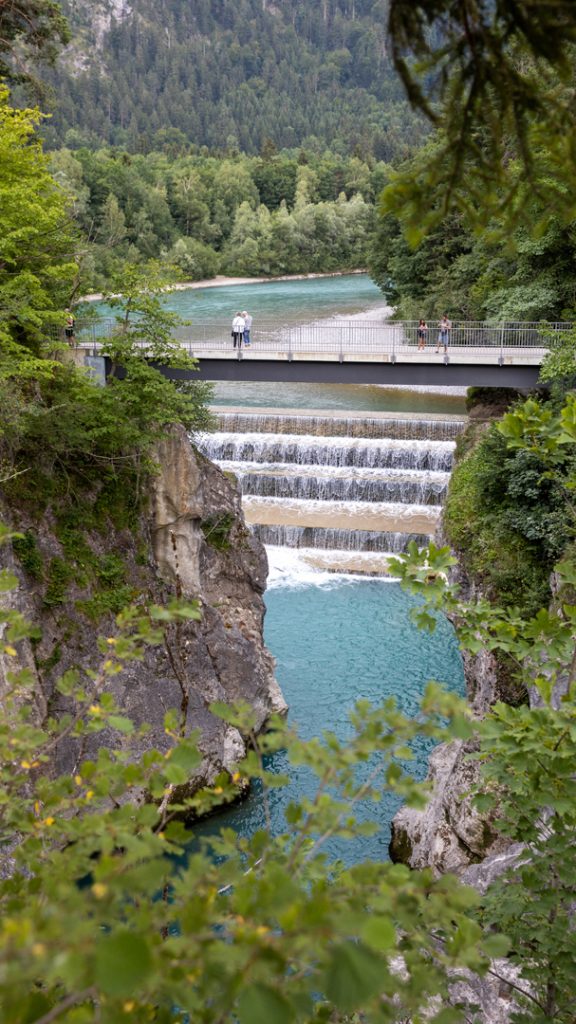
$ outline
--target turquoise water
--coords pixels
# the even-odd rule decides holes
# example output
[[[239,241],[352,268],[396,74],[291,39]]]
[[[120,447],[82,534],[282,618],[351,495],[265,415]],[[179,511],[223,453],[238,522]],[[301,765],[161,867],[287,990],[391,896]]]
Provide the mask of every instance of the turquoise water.
[[[441,618],[434,634],[420,633],[408,617],[414,602],[395,582],[322,573],[300,576],[287,573],[285,579],[275,573],[266,596],[265,642],[277,660],[276,675],[290,709],[290,719],[304,738],[320,735],[327,728],[344,738],[349,732],[348,713],[358,699],[365,698],[376,704],[393,695],[407,715],[415,712],[426,683],[433,678],[459,694],[464,692],[463,671],[456,638],[450,623]],[[366,277],[354,276],[299,282],[290,282],[207,290],[201,295],[189,293],[200,318],[211,314],[217,319],[239,308],[248,308],[256,318],[274,315],[284,322],[296,322],[338,314],[353,314],[385,305],[381,294]],[[464,397],[371,386],[239,383],[216,384],[214,403],[220,405],[323,410],[327,409],[458,414],[465,413]],[[372,817],[379,825],[376,835],[347,842],[332,840],[326,847],[331,856],[340,856],[348,862],[387,858],[391,820],[401,801],[388,793],[378,805],[365,806],[359,816]],[[285,754],[276,754],[269,767],[290,775],[290,785],[270,791],[268,798],[273,831],[285,831],[284,810],[290,801],[315,792],[314,779],[303,769],[288,766]],[[255,785],[248,801],[196,827],[199,834],[209,835],[228,825],[244,836],[267,825],[262,791]],[[418,740],[411,769],[420,780],[426,775],[429,744]],[[183,293],[169,299],[182,301]]]
[[[187,319],[219,322],[231,320],[237,311],[247,309],[254,316],[255,327],[258,320],[269,322],[278,320],[287,324],[306,322],[335,314],[348,315],[386,305],[383,294],[366,274],[291,281],[281,281],[203,288],[193,288],[167,293],[164,302],[165,307]],[[114,311],[104,303],[93,303],[90,308],[105,317],[114,316]]]
[[[259,322],[275,322],[292,325],[334,316],[350,316],[375,310],[376,319],[384,316],[385,298],[379,289],[365,273],[313,279],[187,289],[166,294],[164,305],[189,321],[230,322],[237,310],[248,309],[253,315],[255,328]],[[350,409],[372,411],[430,412],[449,414],[465,413],[464,397],[447,394],[430,394],[365,385],[277,384],[223,382],[215,385],[214,404],[261,407],[324,409]],[[114,310],[104,303],[90,303],[90,310],[105,318],[114,316]]]
[[[373,412],[380,411],[430,413],[449,415],[466,415],[465,396],[450,394],[447,388],[444,393],[419,392],[405,388],[392,389],[376,385],[341,385],[290,383],[275,384],[251,382],[220,382],[215,384],[213,401],[215,405],[234,407],[273,407],[280,410],[287,409],[330,410],[334,409]]]
[[[290,719],[304,739],[320,735],[324,729],[331,729],[342,739],[351,733],[347,714],[357,699],[366,698],[376,705],[394,694],[402,711],[414,715],[426,683],[432,679],[445,683],[447,688],[460,694],[464,693],[463,671],[456,638],[450,623],[441,618],[434,634],[422,633],[408,619],[414,601],[396,583],[339,576],[328,579],[321,585],[279,585],[268,591],[266,599],[265,641],[277,660],[277,678],[290,708]],[[327,852],[351,862],[363,859],[387,859],[391,820],[401,801],[387,793],[379,804],[366,806],[359,816],[376,820],[379,826],[377,834],[348,842],[340,840],[325,844]],[[288,767],[285,754],[277,754],[269,764],[273,771],[290,771],[291,785],[270,791],[269,800],[272,827],[275,832],[285,831],[284,810],[288,802],[304,792],[314,795],[314,780],[304,769]],[[198,826],[198,834],[209,835],[226,825],[245,835],[266,826],[262,794],[256,787],[246,802]],[[429,742],[417,741],[412,771],[419,780],[425,776]]]

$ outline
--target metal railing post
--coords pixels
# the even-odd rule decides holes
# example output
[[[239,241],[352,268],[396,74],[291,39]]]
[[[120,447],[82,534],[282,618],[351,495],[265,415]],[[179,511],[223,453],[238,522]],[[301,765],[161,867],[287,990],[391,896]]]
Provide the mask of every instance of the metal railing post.
[[[504,336],[505,328],[504,321],[501,325],[500,334],[500,353],[498,361],[498,365],[501,366],[504,364],[503,347],[504,349]]]

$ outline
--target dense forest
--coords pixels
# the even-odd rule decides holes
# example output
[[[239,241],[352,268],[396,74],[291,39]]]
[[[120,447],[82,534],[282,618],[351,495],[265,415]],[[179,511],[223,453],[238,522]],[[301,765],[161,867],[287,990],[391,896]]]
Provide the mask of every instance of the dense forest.
[[[576,306],[576,238],[574,221],[549,213],[548,225],[535,237],[522,222],[507,231],[476,232],[455,212],[415,247],[409,244],[394,213],[378,216],[379,198],[392,173],[386,163],[327,151],[319,155],[299,149],[253,156],[175,155],[167,151],[135,154],[116,148],[64,148],[50,153],[51,169],[68,198],[68,208],[82,242],[75,293],[118,287],[125,265],[161,261],[167,279],[200,280],[219,274],[255,276],[345,270],[367,266],[400,318],[438,318],[444,310],[457,320],[572,320]],[[534,199],[531,214],[536,219],[542,211]]]
[[[390,183],[380,200],[380,212],[369,260],[370,272],[396,310],[399,318],[439,317],[444,310],[454,319],[512,321],[572,321],[576,315],[576,220],[569,192],[548,173],[531,186],[517,160],[508,170],[515,189],[523,199],[517,210],[505,203],[500,210],[491,208],[490,193],[481,208],[464,196],[465,205],[446,210],[440,220],[441,201],[430,205],[433,221],[424,233],[421,229],[426,215],[423,211],[418,225],[406,224],[411,214],[403,204],[404,197],[415,208],[413,183],[428,170],[446,139],[440,132],[439,138],[428,144],[390,176]],[[395,181],[401,182],[399,195],[395,192]],[[544,151],[540,156],[552,160]],[[559,172],[568,173],[563,164]]]
[[[116,145],[137,153],[170,146],[184,152],[190,143],[223,153],[256,153],[272,143],[277,149],[301,146],[318,151],[328,148],[389,161],[404,157],[423,138],[423,120],[410,111],[388,56],[386,36],[387,0],[324,0],[316,4],[285,0],[280,4],[262,0],[167,0],[135,0],[130,5],[122,0],[66,0],[62,6],[69,18],[74,39],[49,78],[54,92],[53,117],[43,133],[51,146]]]
[[[398,318],[439,317],[445,309],[453,319],[467,320],[528,321],[572,321],[576,313],[576,223],[552,218],[546,231],[535,237],[520,224],[504,238],[488,233],[479,236],[465,226],[461,218],[453,214],[439,227],[434,229],[416,249],[409,246],[395,217],[389,215],[379,221],[370,261],[371,273],[397,311]]]
[[[355,157],[342,158],[328,152],[318,157],[301,152],[255,157],[170,156],[159,152],[132,155],[116,149],[64,149],[51,153],[51,169],[68,198],[68,208],[84,241],[78,283],[83,290],[104,289],[116,281],[124,266],[160,259],[169,278],[202,279],[219,273],[253,275],[327,271],[365,266],[373,239],[375,223],[375,201],[386,179],[386,165],[372,161],[368,164]]]
[[[468,228],[457,215],[451,215],[442,226],[430,232],[425,240],[413,250],[407,243],[397,219],[391,214],[379,220],[370,260],[371,274],[391,304],[396,306],[399,318],[438,317],[446,309],[453,318],[471,321],[478,319],[494,319],[498,321],[572,321],[576,308],[576,276],[574,269],[576,250],[575,224],[553,219],[541,237],[533,238],[521,224],[504,239],[484,234],[480,236]]]

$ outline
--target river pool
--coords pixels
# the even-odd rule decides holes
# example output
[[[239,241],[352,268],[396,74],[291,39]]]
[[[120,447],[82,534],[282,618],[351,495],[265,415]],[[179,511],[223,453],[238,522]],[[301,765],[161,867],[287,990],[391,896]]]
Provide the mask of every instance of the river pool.
[[[271,570],[266,597],[265,642],[277,660],[276,675],[290,708],[290,718],[304,738],[320,735],[327,727],[344,739],[350,732],[348,714],[355,701],[365,698],[376,704],[393,695],[404,712],[414,714],[427,681],[433,678],[459,694],[464,690],[462,666],[455,633],[446,619],[440,617],[434,634],[420,632],[409,618],[414,602],[391,578],[364,578],[307,568],[288,548],[269,548]],[[387,314],[384,297],[366,274],[335,277],[183,290],[166,295],[166,306],[191,320],[230,321],[237,309],[248,309],[257,320],[295,324],[333,317],[384,318]],[[465,410],[463,393],[455,394],[448,389],[434,391],[384,388],[376,386],[223,383],[216,386],[214,400],[217,405],[317,410],[344,409],[371,412],[462,414]],[[391,820],[400,802],[397,797],[387,793],[381,803],[361,808],[360,816],[375,818],[379,829],[373,837],[359,837],[349,843],[331,841],[327,852],[351,862],[366,858],[387,859]],[[210,835],[225,824],[246,835],[267,824],[262,794],[257,784],[247,801],[212,818],[196,828],[197,835]],[[284,811],[288,803],[301,793],[313,794],[315,781],[302,769],[289,767],[290,785],[269,791],[271,826],[276,833],[285,829]],[[411,769],[418,779],[425,777],[430,744],[420,739],[415,745]],[[271,770],[283,772],[288,768],[285,754],[277,754],[270,763]]]

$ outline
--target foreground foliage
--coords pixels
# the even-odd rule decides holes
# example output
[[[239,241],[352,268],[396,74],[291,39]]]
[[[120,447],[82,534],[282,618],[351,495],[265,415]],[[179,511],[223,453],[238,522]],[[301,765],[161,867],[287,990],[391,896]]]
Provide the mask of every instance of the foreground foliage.
[[[542,204],[542,226],[557,212],[563,219],[574,219],[574,201],[571,184],[576,160],[574,137],[574,45],[576,41],[576,14],[573,3],[560,0],[416,0],[390,0],[389,24],[395,65],[402,78],[412,105],[425,113],[437,128],[436,142],[408,172],[402,172],[388,192],[387,208],[400,210],[413,240],[442,223],[448,213],[457,212],[482,229],[494,218],[505,233],[512,223],[524,222],[532,227],[530,207],[534,195]]]
[[[390,302],[394,304],[399,318],[418,319],[422,316],[436,322],[445,310],[453,320],[538,321],[564,321],[573,319],[576,311],[575,238],[574,219],[550,215],[545,231],[538,228],[538,223],[550,208],[536,194],[525,200],[523,209],[530,221],[501,232],[502,218],[494,218],[483,233],[474,232],[465,216],[452,214],[446,217],[413,247],[405,240],[396,211],[380,216],[369,261],[370,272]],[[411,164],[404,169],[411,174]]]
[[[193,737],[183,736],[178,714],[167,713],[165,746],[136,755],[145,739],[118,710],[109,690],[120,667],[160,639],[164,623],[200,615],[197,605],[175,602],[165,609],[144,604],[117,617],[117,632],[100,640],[101,666],[85,677],[68,672],[58,687],[75,709],[62,718],[39,720],[32,694],[33,678],[26,668],[7,673],[0,740],[0,809],[4,879],[0,886],[0,1004],[7,1024],[45,1024],[56,1019],[73,1021],[172,1020],[254,1024],[349,1020],[356,1012],[366,1022],[419,1021],[424,1010],[442,1024],[463,1019],[459,1009],[449,1009],[448,985],[462,967],[499,974],[487,958],[509,952],[520,972],[514,993],[520,1022],[571,1021],[576,947],[570,917],[575,896],[573,766],[576,750],[574,641],[576,632],[575,569],[569,558],[559,565],[556,605],[525,618],[516,607],[497,607],[484,599],[465,605],[446,575],[454,560],[446,549],[415,550],[395,566],[406,584],[425,600],[415,613],[423,628],[433,628],[438,609],[452,614],[464,648],[505,652],[516,664],[519,678],[539,694],[534,708],[497,704],[479,728],[485,784],[477,799],[479,810],[497,807],[499,830],[524,846],[518,865],[503,881],[494,883],[484,900],[449,876],[434,880],[430,871],[412,872],[400,865],[364,863],[347,868],[326,858],[324,845],[335,836],[345,840],[374,829],[359,804],[376,803],[383,788],[392,789],[419,807],[423,788],[404,775],[397,761],[409,757],[409,743],[416,735],[469,737],[471,726],[460,701],[433,685],[427,690],[418,719],[407,720],[389,701],[379,710],[362,701],[352,712],[352,739],[344,745],[332,734],[304,744],[279,720],[264,737],[255,737],[249,710],[213,705],[212,712],[234,725],[254,746],[246,761],[191,798],[179,800],[179,790],[200,763]],[[287,782],[266,768],[266,756],[286,745],[294,764],[306,766],[319,777],[316,796],[287,806],[285,832],[274,837],[267,829],[243,839],[229,829],[198,847],[178,819],[207,811],[235,794],[243,780],[258,778],[265,788]],[[533,453],[568,486],[563,453],[576,439],[576,399],[570,395],[561,413],[552,414],[532,400],[507,415],[500,429],[512,448]],[[3,657],[18,666],[18,647],[35,633],[18,612],[4,610]],[[51,761],[61,742],[73,738],[79,757],[70,773],[54,777]],[[6,595],[16,582],[5,571],[0,581]]]
[[[417,1013],[434,993],[446,994],[446,968],[464,965],[482,970],[489,954],[503,948],[496,938],[485,939],[469,916],[477,896],[451,879],[434,880],[429,871],[414,873],[399,865],[365,863],[348,868],[326,859],[323,846],[330,837],[351,838],[378,827],[355,816],[358,803],[377,803],[382,789],[392,789],[416,802],[422,788],[401,772],[396,759],[408,756],[407,744],[417,733],[441,738],[445,716],[460,730],[468,730],[459,702],[432,686],[424,699],[421,720],[408,720],[389,702],[379,710],[364,702],[352,712],[353,739],[343,746],[332,733],[304,745],[280,720],[258,741],[253,734],[249,712],[218,706],[211,708],[254,740],[254,750],[233,775],[220,777],[213,788],[179,803],[173,797],[200,762],[193,737],[183,737],[176,713],[167,714],[165,746],[136,758],[131,746],[144,740],[116,707],[110,691],[115,675],[128,660],[140,657],[145,645],[159,643],[166,622],[199,616],[198,605],[173,602],[168,608],[142,607],[119,615],[117,634],[99,640],[102,658],[99,670],[83,678],[71,671],[59,681],[59,690],[75,708],[67,716],[40,722],[34,709],[31,674],[25,669],[8,673],[0,738],[0,821],[4,878],[0,885],[0,1004],[5,1024],[54,1020],[115,1022],[121,1020],[278,1022],[335,1020],[361,1009],[365,1021],[395,1021]],[[316,796],[288,806],[285,833],[275,836],[262,830],[245,839],[228,830],[199,849],[177,818],[206,810],[234,795],[241,780],[257,777],[267,786],[283,785],[286,780],[266,770],[262,757],[287,745],[293,763],[307,766],[319,778]],[[17,612],[5,612],[4,656],[10,661],[31,630]],[[61,742],[71,737],[80,753],[71,773],[54,777],[50,766]],[[4,594],[15,584],[5,571],[1,581]],[[433,1019],[453,1020],[444,1010]]]
[[[0,10],[0,76],[38,88],[40,83],[35,79],[32,67],[34,63],[45,62],[53,64],[60,46],[70,41],[70,33],[59,3],[54,0],[14,0],[9,4],[3,4]]]
[[[50,326],[64,326],[64,314],[76,270],[72,232],[64,194],[50,174],[47,160],[35,132],[42,116],[37,109],[18,110],[10,106],[8,90],[0,84],[0,164],[2,171],[0,182],[0,344],[5,351],[11,340],[26,341],[27,345],[38,351],[43,334]]]
[[[435,620],[429,609],[443,609],[453,617],[463,647],[472,653],[488,650],[513,662],[516,678],[531,695],[531,706],[512,707],[498,702],[478,728],[484,789],[475,802],[480,810],[496,810],[499,833],[522,845],[516,865],[489,888],[481,917],[484,923],[504,930],[511,941],[510,958],[518,966],[526,995],[514,1020],[572,1022],[576,985],[576,935],[572,923],[576,886],[574,831],[576,826],[573,769],[576,752],[576,605],[574,601],[576,573],[573,544],[555,567],[555,593],[549,604],[525,615],[518,606],[494,603],[482,598],[469,605],[461,602],[457,585],[447,583],[449,568],[455,563],[447,547],[418,553],[414,545],[406,559],[395,566],[411,591],[422,595],[428,607],[416,613],[424,628],[433,628]],[[543,480],[551,480],[565,492],[564,513],[572,538],[576,520],[571,498],[576,482],[573,459],[565,459],[576,443],[576,395],[570,392],[560,412],[531,398],[505,415],[497,429],[512,451],[539,460]]]

